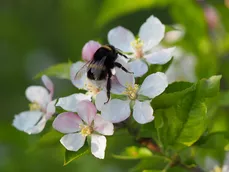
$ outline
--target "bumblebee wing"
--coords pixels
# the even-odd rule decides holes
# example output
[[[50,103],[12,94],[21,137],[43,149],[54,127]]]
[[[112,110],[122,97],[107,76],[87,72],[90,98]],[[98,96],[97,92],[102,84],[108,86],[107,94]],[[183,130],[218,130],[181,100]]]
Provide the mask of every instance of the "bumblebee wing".
[[[98,61],[92,61],[89,66],[90,69],[92,74],[93,74],[93,75],[95,79],[96,80],[100,78],[101,74],[106,68],[106,66],[104,64],[107,57],[108,56],[104,56],[103,58],[102,56],[102,59]]]
[[[74,80],[79,80],[88,70],[88,65],[92,62],[90,61],[88,62],[81,67],[77,72],[74,78]]]

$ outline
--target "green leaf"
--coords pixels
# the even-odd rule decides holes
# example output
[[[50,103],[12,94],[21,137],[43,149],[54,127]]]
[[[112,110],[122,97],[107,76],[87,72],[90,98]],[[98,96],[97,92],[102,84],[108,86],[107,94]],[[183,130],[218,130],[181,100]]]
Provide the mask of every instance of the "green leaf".
[[[222,76],[220,75],[215,75],[217,76],[213,76],[208,79],[201,79],[198,83],[197,88],[198,86],[198,93],[199,95],[197,96],[204,97],[213,97],[217,95],[220,89],[220,81]]]
[[[65,63],[57,64],[48,68],[41,72],[37,74],[34,78],[37,79],[42,77],[42,75],[52,76],[62,79],[70,79],[70,68],[72,64],[70,61],[69,63]]]
[[[155,125],[159,126],[158,128],[158,132],[160,140],[165,148],[177,149],[181,149],[186,146],[190,146],[198,140],[204,132],[208,123],[207,109],[206,104],[206,98],[216,96],[219,90],[219,84],[221,76],[213,76],[208,79],[202,79],[196,84],[191,84],[182,82],[171,84],[165,91],[165,93],[159,96],[152,101],[152,105],[157,108],[159,107],[168,108],[155,111]],[[163,120],[164,125],[161,128],[159,127]]]
[[[79,158],[84,155],[88,153],[89,153],[89,148],[88,144],[85,143],[83,147],[78,150],[77,152],[65,150],[65,152],[64,165],[67,165],[68,164],[75,159]]]
[[[129,160],[140,159],[149,157],[153,155],[151,151],[148,149],[144,147],[138,148],[140,147],[132,146],[131,147],[127,147],[124,152],[123,152],[119,155],[114,155],[112,156],[118,159],[127,160]]]
[[[191,83],[185,82],[177,82],[170,84],[167,88],[164,93],[158,96],[151,101],[151,104],[154,109],[159,109],[168,108],[172,106],[177,104],[177,102],[181,99],[188,93],[194,90],[195,90],[195,85]]]
[[[135,0],[133,4],[133,1],[131,0],[125,0],[125,2],[124,2],[121,0],[112,1],[108,0],[105,0],[102,5],[100,12],[97,19],[97,25],[100,27],[114,19],[115,19],[121,16],[126,15],[133,12],[138,11],[142,9],[146,9],[151,7],[155,2],[154,0]]]
[[[143,159],[132,169],[129,171],[135,172],[135,171],[152,170],[163,170],[170,162],[171,164],[171,160],[163,156],[153,156],[151,157],[150,157]]]
[[[63,134],[53,129],[50,129],[52,130],[42,136],[39,141],[38,144],[39,147],[50,147],[56,144],[59,144],[59,141],[63,135]]]

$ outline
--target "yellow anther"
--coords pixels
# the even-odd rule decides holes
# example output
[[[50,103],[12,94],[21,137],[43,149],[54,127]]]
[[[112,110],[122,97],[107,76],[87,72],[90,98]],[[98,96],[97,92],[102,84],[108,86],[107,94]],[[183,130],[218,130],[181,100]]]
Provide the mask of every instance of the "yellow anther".
[[[139,87],[137,84],[131,85],[132,84],[127,84],[126,86],[126,90],[122,93],[125,94],[132,100],[135,100],[137,98],[137,94]]]
[[[31,103],[29,105],[30,111],[41,110],[41,106],[36,102]]]
[[[91,134],[93,130],[92,127],[85,125],[81,124],[80,127],[82,136],[86,136],[85,137]]]
[[[210,172],[222,172],[222,168],[221,168],[218,166],[214,167],[214,169]]]
[[[92,95],[97,95],[100,91],[100,89],[88,80],[87,79],[87,84],[85,84],[89,93]]]
[[[138,58],[141,58],[143,55],[143,48],[144,42],[139,38],[131,42],[131,46],[132,46],[135,52],[135,56]]]

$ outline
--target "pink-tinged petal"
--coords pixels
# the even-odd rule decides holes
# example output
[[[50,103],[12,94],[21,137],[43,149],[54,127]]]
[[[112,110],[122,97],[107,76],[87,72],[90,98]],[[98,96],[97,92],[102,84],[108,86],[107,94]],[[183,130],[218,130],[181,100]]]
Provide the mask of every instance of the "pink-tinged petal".
[[[97,114],[94,119],[94,130],[103,135],[113,135],[114,131],[114,127],[112,123],[103,119],[102,116],[101,116]]]
[[[55,119],[52,125],[53,127],[53,128],[62,133],[73,133],[79,131],[80,131],[80,124],[84,124],[83,123],[79,116],[72,112],[65,112],[60,114],[55,118]]]
[[[109,31],[108,36],[108,40],[109,44],[113,45],[114,46],[122,51],[127,52],[133,52],[132,48],[131,47],[131,42],[135,40],[135,38],[132,32],[125,28],[120,26],[119,26],[115,28],[113,28],[113,29]]]
[[[143,49],[145,50],[143,51],[147,51],[151,49],[158,44],[163,39],[165,31],[165,27],[160,21],[160,20],[152,15],[147,19],[145,23],[144,22],[140,28],[139,33],[140,40],[141,39],[143,41],[144,45]]]
[[[101,115],[104,119],[113,123],[118,123],[127,119],[130,115],[130,109],[129,105],[130,101],[129,100],[125,101],[117,99],[112,99],[106,104],[102,107],[101,111]]]
[[[43,113],[39,111],[24,111],[17,115],[15,115],[13,122],[12,126],[13,125],[16,128],[21,131],[23,131],[29,134],[33,134],[32,133],[28,133],[27,130],[33,128],[39,121],[42,118],[43,114]]]
[[[129,73],[128,73],[117,67],[115,67],[116,72],[116,76],[118,81],[121,85],[126,86],[128,84],[132,84],[130,85],[134,84],[135,81],[134,76],[133,74]],[[131,71],[130,67],[127,62],[126,63],[123,59],[119,58],[115,61],[119,63],[123,66],[123,67],[127,69],[128,71],[132,72],[134,71]]]
[[[47,106],[46,113],[45,115],[47,120],[50,119],[55,112],[56,110],[55,104],[57,100],[52,100],[54,101],[49,102]]]
[[[129,62],[130,70],[134,72],[134,77],[140,77],[144,75],[148,70],[148,67],[146,63],[139,59]]]
[[[161,72],[157,72],[157,73],[152,74],[147,77],[146,78],[143,82],[138,93],[139,94],[146,96],[150,98],[153,98],[159,95],[165,90],[168,85],[168,83],[167,78],[165,74]]]
[[[43,75],[41,79],[42,79],[42,81],[45,86],[50,92],[50,100],[51,102],[52,98],[54,91],[54,85],[52,81],[51,82],[50,78],[45,75]]]
[[[60,141],[61,143],[67,150],[72,151],[77,151],[84,145],[86,137],[81,135],[80,133],[76,133],[72,134],[68,134],[62,137]]]
[[[92,41],[87,42],[84,46],[82,50],[82,57],[84,61],[91,61],[93,58],[95,52],[101,47],[100,43],[99,43],[95,41],[91,40]]]
[[[143,124],[151,122],[154,118],[153,114],[153,110],[149,102],[141,102],[137,100],[136,99],[135,104],[133,108],[133,116],[136,121],[141,124]]]
[[[77,94],[73,94],[69,96],[61,98],[59,98],[57,103],[56,106],[60,106],[62,108],[67,111],[76,112],[77,110],[77,106],[79,105],[77,105],[80,101],[87,100],[91,101],[91,97],[90,95],[86,95],[81,93]]]
[[[100,159],[104,159],[105,155],[106,143],[106,137],[101,135],[92,134],[91,137],[91,151],[94,156]]]
[[[87,75],[86,77],[87,71],[87,67],[82,68],[86,63],[79,61],[73,64],[72,65],[70,71],[70,76],[72,84],[76,87],[80,89],[86,89],[85,86]],[[81,71],[80,72],[80,73],[77,72]],[[76,76],[77,73],[77,78]]]
[[[104,91],[100,91],[96,96],[95,101],[95,105],[98,110],[101,111],[102,107],[103,107],[105,102],[107,102],[108,98],[107,97],[107,93]]]
[[[43,116],[41,120],[35,125],[33,127],[29,128],[26,130],[25,131],[26,133],[31,134],[37,134],[41,132],[44,128],[46,124],[47,120],[45,116]]]
[[[175,47],[170,48],[164,49],[148,54],[149,55],[145,55],[146,61],[151,64],[165,64],[169,61],[170,61],[173,55],[173,53],[175,49]]]
[[[44,109],[46,109],[46,107],[50,100],[50,96],[48,92],[44,87],[40,86],[31,86],[27,88],[25,92],[26,96],[29,101],[37,103]]]
[[[91,125],[92,121],[93,121],[96,114],[97,110],[95,106],[92,102],[86,100],[84,101],[79,102],[77,106],[77,110],[78,114],[83,121],[90,125]]]

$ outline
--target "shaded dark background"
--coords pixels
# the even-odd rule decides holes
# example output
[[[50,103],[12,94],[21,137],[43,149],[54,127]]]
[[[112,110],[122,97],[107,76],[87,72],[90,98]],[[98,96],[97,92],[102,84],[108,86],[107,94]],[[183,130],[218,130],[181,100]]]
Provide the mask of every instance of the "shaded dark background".
[[[162,1],[150,0],[123,1],[95,0],[88,1],[82,0],[51,0],[47,1],[41,0],[0,0],[0,57],[1,61],[0,76],[1,83],[0,88],[1,92],[0,101],[1,106],[0,125],[0,172],[41,171],[86,171],[125,171],[129,168],[134,165],[135,161],[130,161],[114,160],[111,155],[107,155],[107,159],[103,161],[94,158],[90,155],[83,157],[67,166],[63,167],[63,149],[61,145],[31,149],[41,137],[40,135],[30,136],[24,133],[18,131],[11,126],[14,115],[28,108],[28,102],[25,97],[24,92],[29,85],[37,84],[41,84],[41,82],[32,78],[40,71],[52,65],[70,60],[74,62],[81,58],[81,50],[84,44],[90,40],[98,40],[103,43],[107,43],[107,34],[110,29],[119,25],[126,27],[137,34],[142,23],[152,14],[158,17],[162,22],[168,26],[175,24],[181,24],[185,30],[185,35],[183,39],[175,44],[197,57],[197,65],[195,71],[196,78],[208,77],[214,74],[223,74],[222,86],[222,90],[227,90],[229,82],[229,33],[228,35],[229,25],[228,18],[229,14],[228,1],[218,0],[201,1],[189,0],[160,0]],[[52,78],[55,84],[55,97],[64,96],[74,93],[76,90],[68,80],[59,80]],[[216,130],[229,131],[228,123],[224,119],[228,118],[227,110],[223,109],[219,119],[218,128],[213,128]],[[217,16],[218,20],[215,25],[208,24],[214,17],[206,18],[204,11],[208,4],[217,11]],[[117,143],[111,139],[110,144],[117,150],[123,146],[131,143],[131,138],[124,138],[122,143]]]

